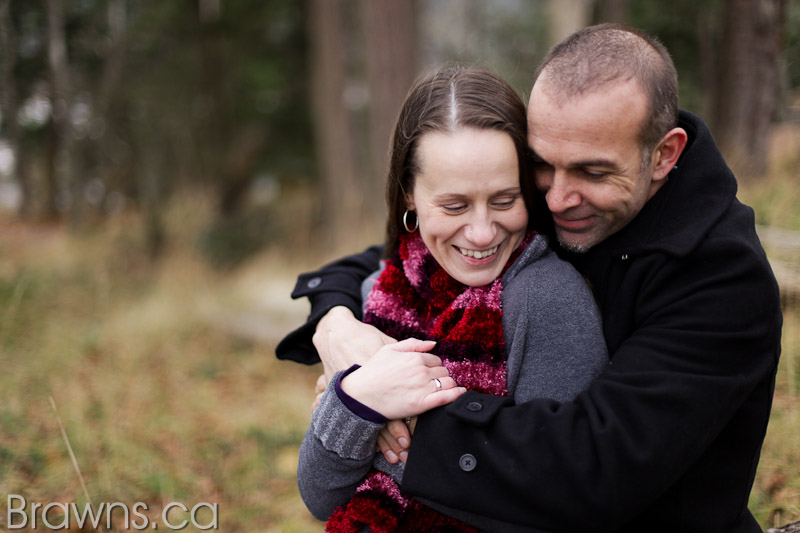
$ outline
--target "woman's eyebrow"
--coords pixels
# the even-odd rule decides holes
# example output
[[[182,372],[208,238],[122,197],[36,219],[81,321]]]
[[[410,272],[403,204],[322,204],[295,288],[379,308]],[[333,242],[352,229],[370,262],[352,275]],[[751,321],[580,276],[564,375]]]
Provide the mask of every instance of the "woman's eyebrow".
[[[468,198],[469,194],[457,193],[442,193],[433,197],[435,201],[452,200],[463,200]],[[490,197],[495,197],[505,195],[513,195],[521,193],[521,187],[515,186],[493,192]]]

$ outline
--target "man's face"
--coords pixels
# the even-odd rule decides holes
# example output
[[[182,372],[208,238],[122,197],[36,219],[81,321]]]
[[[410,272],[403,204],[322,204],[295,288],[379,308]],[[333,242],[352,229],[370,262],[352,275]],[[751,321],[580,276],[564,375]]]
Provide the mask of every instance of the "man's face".
[[[544,194],[554,220],[558,240],[566,249],[582,253],[618,231],[629,223],[664,181],[653,181],[652,153],[648,155],[643,169],[642,150],[639,139],[640,125],[646,114],[646,99],[634,82],[620,82],[607,89],[576,97],[559,106],[541,90],[547,83],[546,77],[540,77],[533,89],[528,110],[529,144],[534,153],[537,186]]]

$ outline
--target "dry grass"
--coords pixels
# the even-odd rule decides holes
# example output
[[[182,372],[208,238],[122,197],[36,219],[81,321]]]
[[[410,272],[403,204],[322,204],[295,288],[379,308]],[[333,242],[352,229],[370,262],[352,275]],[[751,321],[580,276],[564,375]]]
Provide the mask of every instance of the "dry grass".
[[[800,519],[800,395],[800,295],[796,294],[798,287],[794,287],[785,307],[781,359],[777,376],[773,409],[758,471],[749,505],[763,526],[770,527]],[[748,183],[741,187],[740,196],[743,201],[754,208],[758,224],[800,233],[800,183],[797,179],[797,171],[800,167],[800,124],[787,124],[775,129],[771,145],[771,165],[769,177],[757,183]],[[788,269],[787,287],[783,287],[785,293],[789,293],[789,281],[794,279],[793,274],[800,271],[800,247],[788,246],[788,239],[764,243],[771,261],[780,267],[779,282]]]
[[[798,365],[800,358],[800,315],[797,310],[790,310],[785,313],[782,345],[783,351],[778,373],[772,413],[749,506],[764,527],[772,527],[800,519],[800,433],[798,429],[800,425],[800,375]]]
[[[70,462],[49,398],[54,398],[95,507],[102,502],[147,503],[156,522],[160,507],[175,500],[190,507],[200,502],[218,502],[222,531],[314,531],[321,526],[306,513],[295,487],[296,452],[306,426],[316,370],[275,360],[273,340],[255,343],[230,335],[217,326],[214,314],[246,292],[236,276],[223,276],[208,269],[189,248],[173,247],[159,264],[151,265],[143,257],[143,244],[136,239],[137,220],[119,220],[97,234],[75,238],[56,228],[34,229],[3,223],[0,242],[0,369],[0,494],[22,494],[29,502],[85,502],[80,482]],[[288,299],[293,275],[287,275],[282,297]],[[274,279],[282,272],[263,272]]]
[[[54,227],[28,227],[0,218],[0,472],[0,495],[21,494],[31,502],[85,502],[80,482],[70,462],[49,398],[55,401],[93,502],[147,502],[152,519],[158,521],[161,506],[176,500],[190,506],[200,502],[218,502],[222,532],[319,531],[322,525],[309,516],[298,496],[295,481],[297,450],[306,427],[317,369],[275,360],[274,342],[303,319],[308,304],[288,300],[295,275],[339,254],[334,250],[315,251],[303,246],[312,236],[308,226],[297,227],[297,221],[310,218],[308,203],[299,192],[284,203],[298,232],[294,247],[275,245],[242,267],[221,273],[210,268],[191,245],[210,217],[210,204],[202,195],[175,203],[166,214],[169,249],[156,265],[147,260],[137,217],[116,218],[95,233],[76,236]],[[800,401],[800,309],[786,311],[783,351],[771,421],[750,506],[764,526],[800,519]],[[800,231],[797,209],[800,187],[795,177],[800,149],[788,148],[767,182],[742,188],[741,198],[755,207],[760,222]],[[793,148],[796,138],[788,134],[782,142]],[[359,250],[365,242],[357,242],[349,250]]]

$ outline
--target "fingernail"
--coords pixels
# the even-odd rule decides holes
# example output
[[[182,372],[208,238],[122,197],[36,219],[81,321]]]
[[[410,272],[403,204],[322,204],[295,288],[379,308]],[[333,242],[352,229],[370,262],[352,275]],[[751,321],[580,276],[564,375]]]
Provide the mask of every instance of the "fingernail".
[[[398,439],[398,443],[404,448],[408,448],[409,444],[408,439],[402,437]]]
[[[398,458],[396,454],[395,453],[391,451],[387,451],[385,455],[388,461],[393,464],[397,462]]]
[[[407,461],[408,453],[406,452],[401,452],[400,455],[400,461],[402,461],[404,463],[408,462]]]

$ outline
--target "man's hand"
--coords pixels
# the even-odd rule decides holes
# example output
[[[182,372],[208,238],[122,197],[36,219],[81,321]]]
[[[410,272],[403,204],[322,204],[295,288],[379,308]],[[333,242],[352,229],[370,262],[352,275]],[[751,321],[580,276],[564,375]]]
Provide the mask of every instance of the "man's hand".
[[[335,372],[346,369],[356,363],[362,365],[384,345],[396,342],[396,340],[384,334],[374,327],[358,321],[350,310],[342,306],[338,306],[331,309],[319,322],[312,340],[319,354],[325,370],[326,382],[330,380]]]
[[[391,421],[380,431],[377,439],[378,449],[384,456],[389,463],[394,464],[399,461],[406,462],[410,445],[410,439],[417,421],[417,417],[411,417],[408,423],[402,420],[397,420]]]

